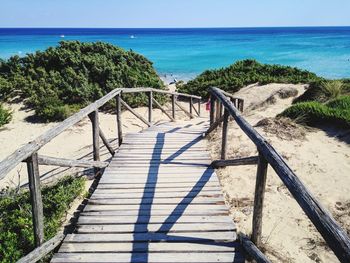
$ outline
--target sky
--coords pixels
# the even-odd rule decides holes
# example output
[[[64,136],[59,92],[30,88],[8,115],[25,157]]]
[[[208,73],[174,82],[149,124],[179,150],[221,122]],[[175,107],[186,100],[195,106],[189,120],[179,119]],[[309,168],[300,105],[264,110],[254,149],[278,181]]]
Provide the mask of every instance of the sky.
[[[58,0],[0,0],[0,27],[96,27],[129,28],[137,27],[141,28],[186,27],[258,27],[289,26],[350,26],[350,0]]]

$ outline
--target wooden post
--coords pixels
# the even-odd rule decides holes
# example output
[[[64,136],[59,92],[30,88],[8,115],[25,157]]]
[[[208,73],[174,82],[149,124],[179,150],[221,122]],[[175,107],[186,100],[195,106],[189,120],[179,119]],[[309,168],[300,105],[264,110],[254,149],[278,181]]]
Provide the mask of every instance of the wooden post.
[[[174,94],[172,96],[172,116],[175,121],[175,104],[176,98]]]
[[[193,114],[193,108],[192,110],[193,106],[193,100],[191,96],[190,98],[189,105],[190,109],[189,113],[190,111],[190,114]]]
[[[118,145],[120,146],[122,143],[123,139],[122,130],[121,113],[121,108],[120,95],[117,95],[116,98],[116,118],[117,122],[118,138]]]
[[[89,114],[92,124],[92,128],[93,146],[93,157],[94,161],[100,161],[100,153],[99,134],[99,123],[98,110],[95,110]],[[94,168],[95,172],[95,174],[98,174],[100,170],[99,168]]]
[[[30,195],[31,199],[32,213],[32,217],[34,234],[34,238],[35,246],[38,247],[43,243],[44,239],[44,225],[43,208],[41,192],[40,187],[40,179],[38,161],[38,156],[36,152],[31,155],[27,160],[27,167],[29,182]]]
[[[199,98],[198,103],[198,115],[200,118],[201,114],[201,101]]]
[[[258,247],[261,245],[262,225],[263,204],[264,200],[265,190],[267,175],[267,171],[268,163],[264,156],[259,152],[257,172],[256,181],[255,192],[254,205],[253,218],[252,235],[251,239],[254,244]]]
[[[151,90],[148,94],[148,122],[151,123],[152,123],[152,115],[153,103],[152,105],[153,101],[153,93]]]
[[[214,96],[211,96],[210,101],[210,125],[211,125],[215,122],[214,117],[215,114],[214,110],[215,112],[214,106],[215,108],[215,101]]]
[[[216,114],[216,120],[219,120],[221,116],[220,107],[221,102],[218,100],[216,100],[216,110],[215,108]]]
[[[222,146],[221,155],[221,159],[224,160],[226,159],[226,155],[227,149],[226,151],[227,139],[227,135],[228,123],[229,113],[227,109],[225,108],[224,112],[224,116],[222,132]]]

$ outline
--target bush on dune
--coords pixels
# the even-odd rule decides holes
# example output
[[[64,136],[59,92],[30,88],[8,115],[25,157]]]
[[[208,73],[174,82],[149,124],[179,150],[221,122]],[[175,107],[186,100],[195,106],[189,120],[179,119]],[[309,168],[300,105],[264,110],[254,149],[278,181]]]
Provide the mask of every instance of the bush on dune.
[[[321,80],[316,74],[296,68],[287,66],[262,64],[254,60],[243,60],[235,63],[228,67],[216,70],[207,70],[194,79],[185,84],[179,85],[178,88],[180,92],[189,93],[206,97],[208,96],[208,89],[211,87],[218,87],[228,92],[233,93],[237,91],[244,86],[255,83],[263,84],[272,83],[309,83]]]
[[[155,88],[163,88],[163,84],[154,69],[151,62],[144,57],[132,51],[126,51],[110,44],[100,42],[92,43],[83,43],[76,41],[63,41],[56,47],[51,47],[43,52],[39,51],[21,58],[17,56],[12,57],[6,61],[0,61],[0,99],[4,100],[18,96],[23,99],[27,105],[35,109],[37,115],[45,121],[61,120],[68,116],[78,109],[101,97],[116,88],[150,87]],[[146,96],[134,94],[124,97],[131,106],[140,106],[146,103]]]
[[[288,108],[279,115],[280,116],[288,117],[297,120],[301,120],[307,124],[312,125],[316,125],[333,124],[341,126],[345,128],[350,128],[350,96],[342,96],[338,98],[330,101],[326,103],[322,103],[317,101],[313,101],[303,102],[297,103]]]
[[[0,104],[0,127],[1,127],[6,124],[10,122],[12,118],[12,112],[9,110],[5,108],[4,108],[2,104]]]
[[[31,213],[30,196],[28,191],[24,191],[19,193],[10,192],[7,190],[2,193],[3,197],[0,197],[0,262],[14,262],[34,249],[34,240]],[[76,197],[82,194],[84,190],[84,178],[65,177],[52,186],[47,186],[42,188],[42,192],[44,212],[44,225],[45,239],[47,240],[56,235],[62,223],[62,219],[69,207]]]

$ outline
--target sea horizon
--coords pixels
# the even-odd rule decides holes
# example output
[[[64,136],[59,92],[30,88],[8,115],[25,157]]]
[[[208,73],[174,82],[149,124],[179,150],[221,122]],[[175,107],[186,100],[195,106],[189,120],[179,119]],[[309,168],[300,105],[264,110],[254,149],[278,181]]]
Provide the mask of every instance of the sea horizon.
[[[132,50],[143,55],[153,62],[155,68],[160,76],[167,81],[174,79],[190,80],[207,69],[215,69],[224,67],[243,59],[255,59],[262,63],[286,65],[308,70],[326,78],[350,78],[350,26],[282,26],[278,27],[234,27],[156,28],[142,28],[62,27],[22,27],[0,28],[0,58],[5,59],[15,55],[23,56],[28,53],[32,53],[38,50],[44,50],[51,46],[56,46],[61,40],[76,40],[86,42],[93,42],[100,41],[119,46],[127,50]]]

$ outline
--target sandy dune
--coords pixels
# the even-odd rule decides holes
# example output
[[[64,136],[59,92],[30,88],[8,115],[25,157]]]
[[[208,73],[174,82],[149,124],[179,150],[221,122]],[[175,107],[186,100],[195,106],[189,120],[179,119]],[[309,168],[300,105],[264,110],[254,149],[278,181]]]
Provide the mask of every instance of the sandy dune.
[[[309,130],[302,129],[296,132],[297,138],[291,139],[287,136],[283,137],[284,130],[269,132],[269,128],[257,127],[256,129],[277,149],[307,187],[340,222],[350,232],[350,195],[350,148],[348,143],[335,137],[334,132],[315,129]],[[268,177],[263,218],[263,241],[267,250],[267,255],[275,262],[339,262],[332,252],[325,246],[322,238],[304,214],[274,171],[270,168],[268,172]],[[239,230],[247,234],[251,233],[251,226],[256,170],[256,165],[231,167],[219,170],[218,174],[226,196],[227,201],[231,207],[232,217],[238,226]],[[300,95],[304,90],[304,85],[291,85],[271,84],[264,86],[253,86],[240,90],[236,95],[245,99],[245,104],[248,109],[244,114],[249,122],[254,125],[263,118],[275,116],[292,103],[292,98],[281,99],[277,96],[274,104],[263,104],[269,97],[284,88],[296,88]],[[232,122],[229,126],[228,149],[229,158],[247,157],[257,155],[256,149],[245,134]],[[221,129],[218,129],[211,137],[211,148],[213,159],[219,158],[221,143]]]

